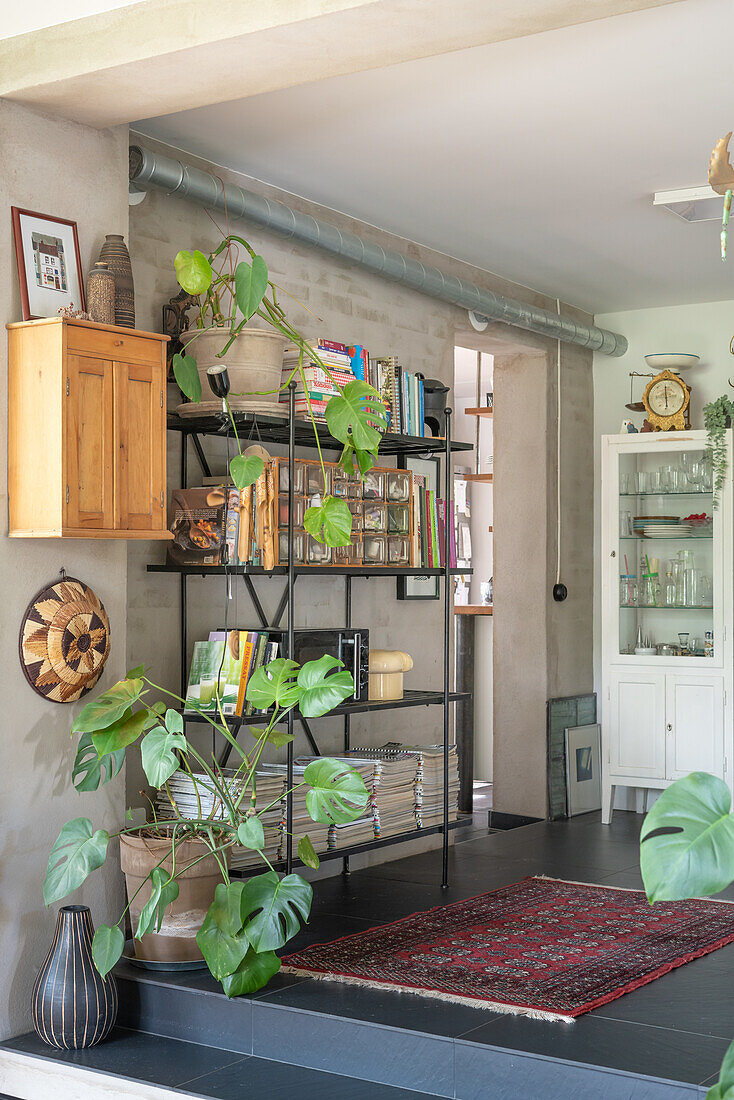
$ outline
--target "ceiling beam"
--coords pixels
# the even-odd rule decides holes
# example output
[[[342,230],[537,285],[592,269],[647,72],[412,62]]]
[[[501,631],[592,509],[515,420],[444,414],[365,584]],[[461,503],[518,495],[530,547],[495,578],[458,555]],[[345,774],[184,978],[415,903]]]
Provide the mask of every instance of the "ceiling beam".
[[[348,73],[366,70],[676,2],[682,0],[522,0],[361,0],[204,0],[145,0],[136,4],[0,41],[0,96],[100,128],[245,97]]]

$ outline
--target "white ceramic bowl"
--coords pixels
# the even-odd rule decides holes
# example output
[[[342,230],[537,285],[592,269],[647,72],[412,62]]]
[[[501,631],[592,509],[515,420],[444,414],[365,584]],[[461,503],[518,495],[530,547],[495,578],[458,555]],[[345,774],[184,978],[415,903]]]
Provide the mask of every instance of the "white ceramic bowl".
[[[689,370],[698,364],[700,360],[700,356],[688,353],[657,353],[653,354],[649,354],[644,357],[648,366],[657,371],[668,369],[673,371],[677,371],[685,369]]]

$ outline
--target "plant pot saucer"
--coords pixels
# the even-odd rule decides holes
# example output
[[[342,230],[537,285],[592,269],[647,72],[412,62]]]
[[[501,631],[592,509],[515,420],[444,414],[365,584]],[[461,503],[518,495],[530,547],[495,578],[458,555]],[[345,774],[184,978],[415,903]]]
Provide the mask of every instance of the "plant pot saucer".
[[[207,964],[203,959],[197,960],[176,961],[166,960],[152,960],[137,958],[134,953],[134,945],[132,941],[127,941],[123,955],[123,959],[136,967],[146,970],[164,972],[181,972],[207,969]]]
[[[242,412],[257,413],[284,418],[288,417],[288,407],[275,402],[255,401],[235,397],[230,399],[230,407],[233,412]],[[222,414],[222,404],[220,400],[198,402],[185,402],[177,406],[173,411],[182,418],[190,418]]]

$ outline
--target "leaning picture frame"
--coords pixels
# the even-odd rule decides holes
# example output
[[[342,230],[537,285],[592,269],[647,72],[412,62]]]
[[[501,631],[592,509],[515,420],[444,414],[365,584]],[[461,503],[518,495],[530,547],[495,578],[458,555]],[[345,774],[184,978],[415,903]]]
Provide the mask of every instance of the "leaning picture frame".
[[[30,320],[56,316],[61,310],[73,307],[84,312],[85,306],[84,288],[76,222],[12,206],[11,211],[23,320]]]
[[[438,600],[440,596],[440,578],[436,576],[397,576],[397,599],[402,600]],[[400,468],[411,470],[415,479],[416,475],[425,477],[425,487],[432,490],[439,496],[441,468],[441,457],[420,458],[412,456],[406,456],[399,461]],[[416,568],[421,567],[416,563]]]
[[[567,727],[565,731],[566,753],[567,815],[570,817],[600,809],[601,805],[600,759],[600,726],[597,722],[582,726]]]

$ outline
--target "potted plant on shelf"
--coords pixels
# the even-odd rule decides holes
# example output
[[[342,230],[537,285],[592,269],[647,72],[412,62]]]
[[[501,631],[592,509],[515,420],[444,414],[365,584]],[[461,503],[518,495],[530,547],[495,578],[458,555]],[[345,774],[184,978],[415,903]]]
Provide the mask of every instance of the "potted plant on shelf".
[[[719,495],[725,480],[727,468],[727,447],[725,435],[726,430],[731,427],[734,416],[734,402],[725,394],[704,406],[703,415],[707,438],[706,454],[713,466],[713,506],[717,508]]]
[[[120,958],[125,944],[124,917],[129,910],[137,952],[143,957],[158,957],[164,940],[169,941],[166,957],[187,960],[201,956],[229,997],[254,991],[265,985],[281,966],[276,953],[309,917],[312,886],[297,874],[278,875],[265,853],[262,816],[272,807],[256,805],[257,768],[266,745],[281,746],[293,739],[277,726],[297,705],[304,717],[322,717],[354,692],[353,678],[335,658],[327,655],[301,665],[281,657],[251,675],[245,699],[270,714],[264,729],[250,727],[255,744],[246,752],[231,734],[218,701],[218,720],[200,712],[237,752],[240,765],[226,777],[212,755],[207,760],[186,738],[182,713],[161,703],[145,701],[150,689],[162,692],[183,706],[183,700],[150,681],[141,667],[84,706],[71,730],[80,736],[72,778],[79,791],[94,791],[117,776],[132,745],[139,747],[143,769],[150,785],[167,792],[173,811],[172,820],[161,820],[153,810],[152,820],[144,826],[124,826],[112,834],[95,827],[87,817],[65,823],[51,852],[42,892],[48,906],[68,896],[106,861],[111,838],[119,837],[128,890],[128,903],[115,924],[98,926],[91,951],[96,969],[104,978]],[[321,757],[307,765],[301,782],[291,789],[305,788],[306,807],[313,822],[342,824],[362,815],[369,796],[361,776],[342,761]],[[246,881],[230,879],[229,853],[236,844],[257,852],[269,870]],[[192,815],[180,812],[168,783],[178,771],[188,777],[198,807]],[[306,866],[318,867],[318,858],[307,835],[298,841],[298,856]],[[206,815],[201,808],[205,793],[213,809]]]
[[[202,376],[206,377],[214,363],[225,364],[230,371],[232,350],[240,341],[279,336],[278,350],[267,370],[247,366],[248,351],[235,353],[244,366],[231,380],[232,388],[224,400],[239,451],[229,466],[234,483],[240,490],[257,481],[263,469],[262,458],[242,455],[229,397],[259,398],[276,396],[296,375],[300,377],[315,435],[319,459],[325,474],[316,421],[311,406],[303,362],[313,361],[320,365],[338,391],[327,404],[325,415],[329,432],[344,445],[339,464],[349,473],[365,474],[376,462],[381,433],[387,425],[385,406],[379,393],[365,381],[356,380],[341,387],[330,369],[304,337],[289,323],[278,301],[278,288],[269,280],[266,263],[243,238],[230,234],[207,256],[197,249],[179,251],[174,262],[178,282],[184,291],[199,298],[200,314],[195,327],[182,336],[185,352],[174,355],[173,372],[182,393],[192,402],[202,402]],[[350,545],[353,519],[346,501],[326,495],[320,503],[305,510],[304,527],[313,537],[331,547]],[[286,379],[282,378],[283,337],[298,349],[298,362]],[[255,316],[266,323],[273,333],[245,327]],[[202,340],[206,341],[200,365],[196,357]],[[248,389],[236,391],[233,383],[249,382]],[[250,261],[238,258],[239,249],[244,249]]]

